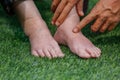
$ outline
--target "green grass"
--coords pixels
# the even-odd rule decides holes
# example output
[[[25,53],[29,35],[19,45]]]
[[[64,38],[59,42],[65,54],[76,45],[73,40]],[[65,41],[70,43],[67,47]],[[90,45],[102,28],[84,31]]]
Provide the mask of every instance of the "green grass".
[[[18,19],[17,21],[16,16],[11,17],[6,15],[2,9],[0,7],[0,80],[120,80],[120,23],[113,31],[106,33],[102,34],[98,33],[92,33],[89,28],[90,24],[85,28],[84,27],[83,32],[94,44],[102,49],[102,55],[100,58],[96,59],[82,59],[76,56],[65,46],[61,46],[62,51],[64,52],[66,56],[64,58],[60,59],[54,59],[50,60],[46,58],[37,58],[31,55],[30,50],[30,44],[28,39],[25,35],[20,25]],[[52,33],[53,35],[56,29],[50,23],[51,18],[53,14],[50,11],[50,1],[52,0],[44,0],[40,2],[42,3],[36,2],[42,15],[44,19],[47,23]],[[96,0],[92,0],[90,4],[89,11],[93,6],[96,2]]]

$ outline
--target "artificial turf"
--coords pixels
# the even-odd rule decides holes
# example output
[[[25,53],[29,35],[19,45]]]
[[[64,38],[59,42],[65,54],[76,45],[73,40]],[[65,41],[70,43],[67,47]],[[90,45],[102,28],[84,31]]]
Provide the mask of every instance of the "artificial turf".
[[[2,9],[0,5],[0,80],[120,80],[120,23],[113,31],[104,33],[94,33],[90,31],[90,24],[85,28],[82,30],[85,35],[86,36],[97,46],[101,48],[102,52],[102,56],[100,58],[96,59],[82,59],[78,57],[71,52],[68,47],[60,45],[63,52],[67,55],[63,58],[51,59],[52,60],[45,58],[38,58],[31,55],[30,50],[30,44],[28,39],[25,35],[18,20],[17,20],[16,16],[8,16]],[[42,0],[41,2],[37,1],[36,2],[37,5],[44,19],[47,23],[52,33],[53,34],[54,34],[56,29],[55,27],[51,25],[51,18],[53,14],[50,12],[50,8],[51,0]],[[94,6],[97,1],[98,0],[92,0],[89,4],[89,12],[92,7]]]

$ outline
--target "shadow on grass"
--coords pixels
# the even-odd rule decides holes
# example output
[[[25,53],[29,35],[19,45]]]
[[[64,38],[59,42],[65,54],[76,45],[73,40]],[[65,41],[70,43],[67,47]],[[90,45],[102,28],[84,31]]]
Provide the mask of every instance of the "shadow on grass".
[[[120,36],[112,36],[108,37],[101,37],[99,38],[94,41],[95,43],[95,44],[104,45],[108,44],[111,45],[116,44],[120,44]],[[103,44],[103,43],[104,43],[105,44]]]

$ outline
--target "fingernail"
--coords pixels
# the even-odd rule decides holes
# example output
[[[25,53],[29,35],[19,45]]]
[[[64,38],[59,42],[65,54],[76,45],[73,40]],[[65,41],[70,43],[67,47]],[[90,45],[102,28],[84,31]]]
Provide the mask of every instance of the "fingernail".
[[[58,26],[61,24],[58,22],[55,23],[57,27]]]
[[[75,33],[79,31],[78,28],[74,28],[73,31],[74,33],[75,31]]]
[[[79,12],[80,16],[84,16],[84,15],[83,11],[81,11]]]
[[[81,16],[84,16],[84,14],[82,10],[81,12]]]

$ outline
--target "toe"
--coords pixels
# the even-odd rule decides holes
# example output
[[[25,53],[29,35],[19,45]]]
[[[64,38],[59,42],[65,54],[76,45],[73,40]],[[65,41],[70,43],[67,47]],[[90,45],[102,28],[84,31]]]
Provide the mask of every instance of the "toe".
[[[59,57],[63,58],[65,55],[61,52],[63,51],[59,51],[58,53]]]
[[[39,54],[36,52],[38,51],[32,50],[32,55],[37,56],[35,57],[39,57]]]
[[[92,56],[90,57],[96,58],[97,57],[96,50],[93,48],[87,48],[86,51]]]
[[[90,54],[88,53],[84,50],[78,50],[80,51],[76,54],[80,57],[83,58],[91,58]]]
[[[57,55],[59,56],[57,57],[62,57],[60,58],[64,57],[64,55],[61,50],[60,48],[56,48],[55,50]]]
[[[93,52],[95,56],[93,57],[97,58],[100,57],[100,51],[97,47],[93,47],[95,48],[92,48],[92,52]]]
[[[100,49],[96,47],[97,58],[98,56],[99,58],[101,54],[101,50]]]
[[[93,53],[94,56],[92,57],[97,58],[98,56],[98,55],[96,47],[95,47],[91,49]]]
[[[55,51],[56,50],[50,49],[49,48],[49,52],[53,58],[54,58],[58,57]]]
[[[39,49],[38,52],[39,56],[44,57],[45,57],[45,55],[41,49]]]
[[[86,51],[92,56],[90,57],[96,58],[100,56],[99,49],[95,47],[91,47],[93,48],[87,48]]]
[[[51,53],[50,55],[49,50],[45,49],[43,51],[47,58],[48,57],[50,60],[52,58]]]

